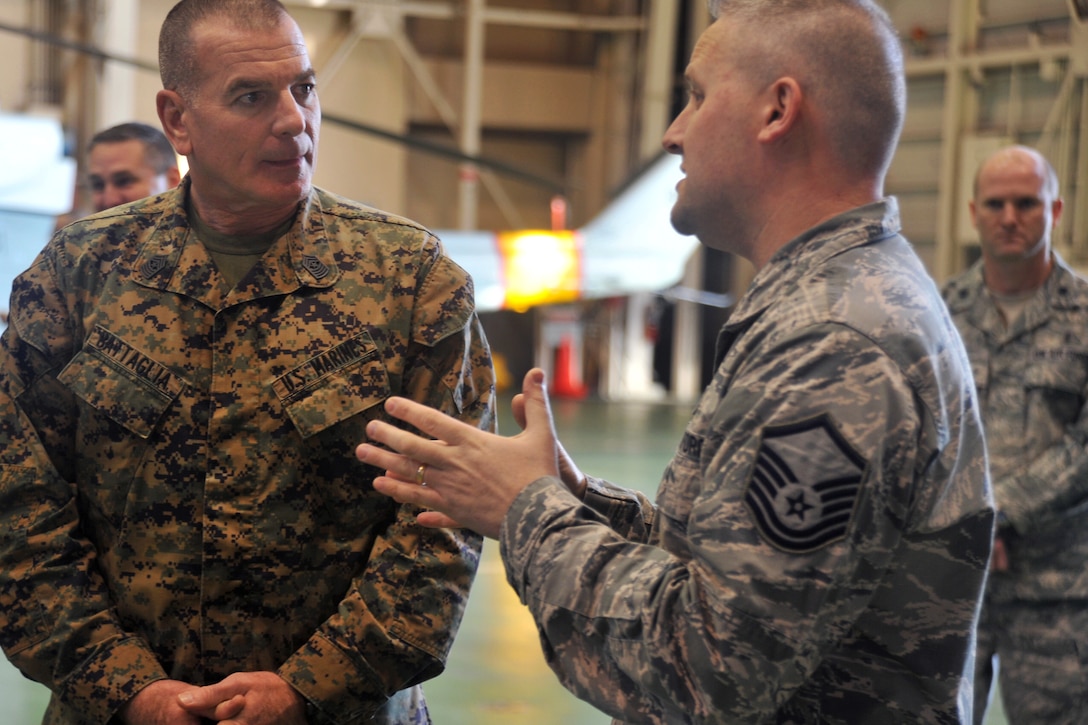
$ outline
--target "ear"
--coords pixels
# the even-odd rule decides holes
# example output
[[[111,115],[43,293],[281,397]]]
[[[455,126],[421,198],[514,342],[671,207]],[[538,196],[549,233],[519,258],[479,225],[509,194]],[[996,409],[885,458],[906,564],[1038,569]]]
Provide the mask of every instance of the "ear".
[[[766,93],[767,104],[764,109],[761,129],[757,139],[762,142],[774,142],[784,137],[796,126],[800,119],[802,99],[802,92],[799,84],[793,77],[783,77],[773,82]]]
[[[187,156],[191,151],[191,140],[187,129],[186,118],[187,107],[185,102],[177,92],[168,90],[160,90],[156,96],[156,108],[164,132],[179,155]]]
[[[1060,198],[1056,198],[1051,204],[1052,221],[1051,224],[1052,229],[1057,226],[1061,218],[1063,209],[1063,200]]]
[[[974,198],[969,200],[969,209],[972,225],[976,229],[978,228],[977,217],[977,207],[976,202]]]

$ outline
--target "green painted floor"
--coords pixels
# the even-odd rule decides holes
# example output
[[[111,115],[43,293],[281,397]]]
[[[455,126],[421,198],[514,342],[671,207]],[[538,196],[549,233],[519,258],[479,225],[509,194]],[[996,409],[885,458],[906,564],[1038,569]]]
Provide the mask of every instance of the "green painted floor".
[[[564,691],[544,663],[533,622],[506,582],[495,542],[488,541],[463,625],[451,653],[446,672],[425,687],[435,725],[508,725],[511,721],[528,725],[607,725],[611,719]],[[557,431],[566,448],[586,472],[653,494],[690,413],[690,406],[661,403],[616,403],[558,400],[552,402]],[[23,678],[10,664],[0,658],[0,722],[4,725],[32,725],[40,722],[47,698],[44,688]],[[508,401],[500,403],[500,429],[507,434],[516,432],[510,419]],[[988,716],[986,725],[1006,725],[1001,711]]]

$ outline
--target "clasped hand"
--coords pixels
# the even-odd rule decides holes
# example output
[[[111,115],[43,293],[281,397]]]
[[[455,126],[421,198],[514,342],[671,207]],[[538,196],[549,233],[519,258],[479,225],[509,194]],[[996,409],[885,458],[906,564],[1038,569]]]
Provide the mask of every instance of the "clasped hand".
[[[121,711],[122,720],[129,725],[201,725],[210,721],[228,725],[306,725],[305,705],[302,695],[274,672],[245,672],[231,675],[218,683],[203,687],[195,687],[187,683],[175,680],[160,680],[152,683],[139,692]]]

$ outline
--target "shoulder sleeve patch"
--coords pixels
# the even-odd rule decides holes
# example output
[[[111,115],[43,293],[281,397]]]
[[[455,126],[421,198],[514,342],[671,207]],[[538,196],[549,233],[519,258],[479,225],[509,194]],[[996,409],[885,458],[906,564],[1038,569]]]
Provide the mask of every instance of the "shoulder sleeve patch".
[[[761,535],[775,548],[792,553],[803,553],[816,550],[845,537],[860,489],[863,472],[867,463],[848,443],[826,416],[786,426],[767,427],[764,431],[745,496],[745,502]]]

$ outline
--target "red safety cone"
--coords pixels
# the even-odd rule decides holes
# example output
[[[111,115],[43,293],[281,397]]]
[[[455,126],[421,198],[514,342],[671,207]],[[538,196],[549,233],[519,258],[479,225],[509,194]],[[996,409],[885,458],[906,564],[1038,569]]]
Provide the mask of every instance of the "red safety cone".
[[[573,351],[573,347],[570,337],[566,336],[562,338],[555,352],[555,363],[553,379],[551,387],[552,394],[558,397],[581,399],[588,395],[588,388],[581,380],[580,371],[575,370]]]

